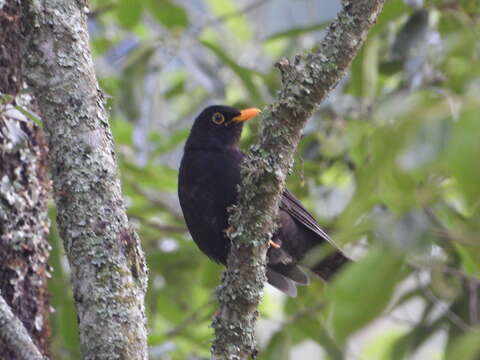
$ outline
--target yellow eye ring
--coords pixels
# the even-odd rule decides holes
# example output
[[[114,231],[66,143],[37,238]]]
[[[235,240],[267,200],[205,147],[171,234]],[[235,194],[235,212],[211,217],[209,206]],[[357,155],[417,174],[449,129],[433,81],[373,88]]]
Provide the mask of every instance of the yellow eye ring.
[[[218,112],[212,116],[212,120],[215,124],[220,125],[224,123],[224,118],[223,114],[222,114]]]

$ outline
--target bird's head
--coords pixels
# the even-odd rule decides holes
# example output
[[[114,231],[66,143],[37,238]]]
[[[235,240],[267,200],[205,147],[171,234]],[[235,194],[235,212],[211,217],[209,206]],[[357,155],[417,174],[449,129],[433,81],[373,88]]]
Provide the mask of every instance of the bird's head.
[[[186,144],[186,149],[193,148],[216,148],[220,149],[237,146],[239,141],[244,122],[255,117],[261,111],[256,108],[251,108],[243,110],[239,110],[228,106],[215,105],[208,107],[201,112],[195,120],[189,137]]]

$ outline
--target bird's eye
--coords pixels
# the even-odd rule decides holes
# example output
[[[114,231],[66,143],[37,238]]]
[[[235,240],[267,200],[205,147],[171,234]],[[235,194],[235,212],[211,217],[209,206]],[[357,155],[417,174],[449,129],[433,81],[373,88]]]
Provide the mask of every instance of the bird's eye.
[[[212,116],[212,120],[215,124],[220,125],[223,123],[224,123],[224,117],[221,113],[217,112]]]

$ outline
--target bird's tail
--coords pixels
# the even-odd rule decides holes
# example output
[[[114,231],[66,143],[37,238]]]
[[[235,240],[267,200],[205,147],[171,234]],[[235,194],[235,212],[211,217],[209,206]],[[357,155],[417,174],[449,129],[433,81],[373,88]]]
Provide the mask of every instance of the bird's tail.
[[[352,261],[347,257],[340,251],[336,251],[323,259],[311,267],[311,270],[320,277],[327,282],[332,279],[332,277],[346,265]]]
[[[308,276],[299,266],[295,265],[276,264],[276,265],[268,265],[266,274],[269,283],[289,296],[294,297],[297,295],[297,285],[308,285],[310,281]],[[325,281],[330,281],[337,272],[341,270],[345,266],[352,261],[340,251],[336,251],[323,259],[319,262],[312,266],[309,266],[310,270]]]

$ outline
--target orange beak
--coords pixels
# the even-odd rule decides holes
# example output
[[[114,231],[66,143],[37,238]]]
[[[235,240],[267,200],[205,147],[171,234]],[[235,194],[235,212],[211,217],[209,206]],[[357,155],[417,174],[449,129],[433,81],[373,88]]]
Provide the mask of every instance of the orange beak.
[[[244,122],[253,118],[258,115],[261,111],[260,109],[256,108],[249,108],[247,109],[241,110],[241,111],[240,115],[237,116],[232,119],[235,122]]]

